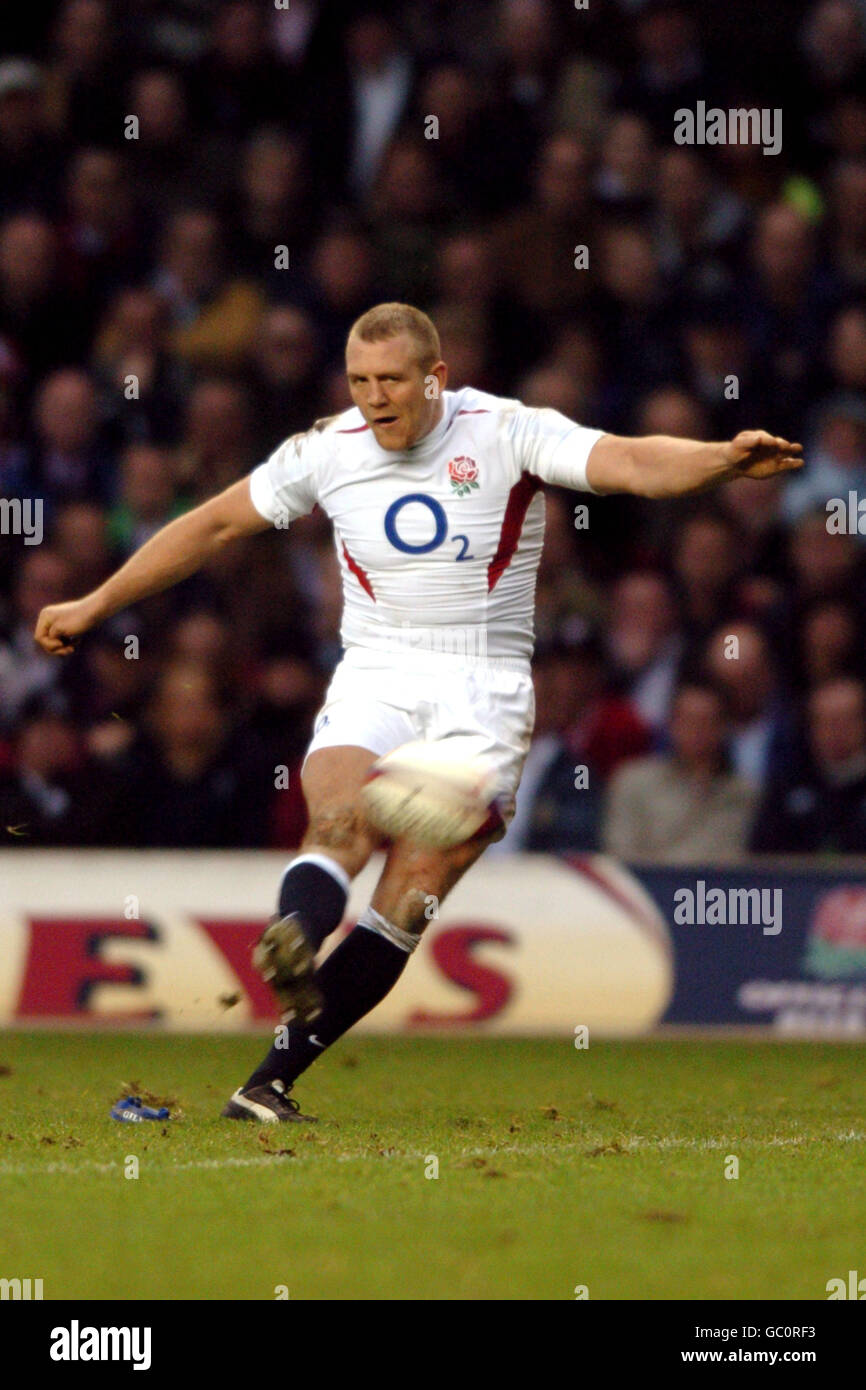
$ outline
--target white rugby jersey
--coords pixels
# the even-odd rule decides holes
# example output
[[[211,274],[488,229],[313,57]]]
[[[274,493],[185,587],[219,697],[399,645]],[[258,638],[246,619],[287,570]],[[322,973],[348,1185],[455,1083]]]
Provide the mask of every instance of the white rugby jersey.
[[[381,447],[356,407],[286,439],[250,476],[251,501],[262,516],[281,528],[319,505],[331,520],[343,579],[344,605],[341,636],[344,646],[391,653],[402,650],[443,651],[483,661],[527,664],[533,647],[535,583],[544,534],[543,482],[591,493],[586,474],[589,452],[604,432],[582,427],[551,408],[534,408],[470,388],[442,392],[443,415],[434,429],[407,451],[389,451]]]

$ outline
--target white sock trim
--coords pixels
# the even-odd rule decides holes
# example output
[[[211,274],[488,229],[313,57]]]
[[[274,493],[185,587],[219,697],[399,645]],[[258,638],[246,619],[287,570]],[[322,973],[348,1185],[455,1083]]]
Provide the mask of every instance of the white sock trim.
[[[410,955],[418,944],[418,938],[406,932],[387,920],[369,905],[360,918],[358,925],[374,932],[388,940],[399,949]]]
[[[314,852],[301,854],[289,863],[283,873],[283,880],[289,871],[297,865],[306,862],[313,864],[330,874],[343,889],[347,896],[351,885],[351,880],[347,872],[342,865],[325,855]]]

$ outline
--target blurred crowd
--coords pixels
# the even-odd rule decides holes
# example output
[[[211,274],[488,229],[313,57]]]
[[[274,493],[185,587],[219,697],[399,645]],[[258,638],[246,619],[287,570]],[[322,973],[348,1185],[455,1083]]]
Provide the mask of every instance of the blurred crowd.
[[[827,499],[866,495],[866,1],[856,0],[729,1],[718,7],[673,0],[482,0],[463,6],[420,0],[391,5],[305,0],[51,0],[4,17],[0,77],[0,497],[43,500],[44,539],[0,536],[0,833],[10,845],[295,846],[305,826],[298,766],[339,649],[340,582],[326,519],[319,514],[230,548],[203,572],[91,633],[71,660],[44,657],[31,640],[40,607],[90,590],[159,527],[245,474],[287,435],[349,404],[341,358],[347,326],[379,299],[416,302],[438,322],[452,387],[468,384],[550,407],[603,430],[721,439],[756,425],[804,443],[809,467],[788,480],[741,484],[679,504],[548,492],[548,527],[538,587],[537,728],[512,829],[500,849],[607,849],[628,859],[717,860],[749,853],[866,853],[866,698],[863,632],[864,536],[828,529]],[[782,110],[782,147],[675,144],[675,111],[696,106]]]

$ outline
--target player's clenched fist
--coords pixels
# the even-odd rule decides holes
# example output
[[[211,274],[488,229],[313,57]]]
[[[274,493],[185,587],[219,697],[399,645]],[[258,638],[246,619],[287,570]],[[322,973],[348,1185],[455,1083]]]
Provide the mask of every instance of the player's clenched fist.
[[[802,445],[774,436],[763,430],[746,430],[739,433],[725,448],[728,461],[737,474],[757,479],[769,477],[775,474],[800,468],[803,464]]]
[[[46,653],[56,655],[70,655],[74,650],[76,640],[90,629],[98,620],[92,606],[86,598],[47,606],[40,611],[34,634],[35,641]]]

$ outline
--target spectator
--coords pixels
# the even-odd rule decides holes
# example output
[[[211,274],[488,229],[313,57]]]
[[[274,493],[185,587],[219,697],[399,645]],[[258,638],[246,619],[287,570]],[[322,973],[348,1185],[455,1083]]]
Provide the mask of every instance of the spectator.
[[[533,173],[532,198],[522,207],[506,216],[495,230],[495,260],[499,267],[505,292],[528,314],[544,315],[557,325],[566,319],[568,311],[578,310],[588,301],[591,278],[575,267],[575,243],[589,245],[593,242],[594,216],[590,152],[581,139],[574,134],[562,133],[550,137],[542,146]],[[542,348],[541,337],[523,343],[524,350],[532,359]]]
[[[313,248],[311,266],[314,299],[313,310],[322,338],[325,358],[329,362],[339,362],[342,367],[346,335],[354,320],[373,299],[376,282],[372,246],[366,234],[350,220],[333,226],[320,237]]]
[[[850,293],[863,295],[866,291],[866,150],[862,157],[839,161],[832,173],[830,214],[832,221],[832,255],[834,267]]]
[[[734,859],[744,851],[758,793],[751,784],[729,769],[725,751],[726,723],[724,699],[712,685],[684,682],[673,699],[670,754],[639,759],[624,766],[613,777],[608,792],[602,839],[605,850],[628,861],[656,859],[668,864],[710,863]]]
[[[483,314],[467,306],[446,303],[437,310],[436,320],[443,352],[449,366],[449,386],[456,390],[467,385],[472,385],[481,390],[492,389],[492,374],[488,356],[488,342]]]
[[[108,308],[94,346],[94,370],[112,437],[119,441],[164,444],[176,442],[184,392],[187,385],[185,372],[170,352],[167,306],[151,288],[140,286],[120,291]]]
[[[316,662],[316,647],[302,628],[277,625],[262,633],[254,674],[255,698],[248,724],[266,750],[267,766],[287,769],[271,803],[269,842],[273,847],[292,848],[300,844],[307,826],[307,812],[301,784],[301,768],[316,714],[323,702],[327,681],[326,674]]]
[[[832,498],[842,498],[847,509],[849,491],[866,494],[866,401],[854,394],[832,397],[822,408],[820,423],[814,443],[809,452],[809,468],[802,475],[785,480],[782,507],[786,521],[794,522],[807,513],[825,505]]]
[[[574,419],[586,419],[588,403],[581,380],[573,375],[565,362],[551,359],[540,363],[524,377],[519,386],[519,397],[526,405],[551,408]]]
[[[263,317],[251,366],[250,385],[257,439],[256,452],[262,457],[267,456],[286,436],[309,427],[319,411],[321,349],[314,323],[310,315],[290,305],[279,305],[268,310]]]
[[[177,664],[186,663],[200,667],[209,672],[220,687],[237,700],[238,690],[233,684],[236,674],[232,658],[232,635],[230,625],[222,615],[213,609],[192,609],[181,617],[171,630],[168,638],[169,660]]]
[[[585,320],[575,319],[559,331],[553,342],[552,359],[569,371],[577,378],[577,388],[587,403],[584,419],[595,418],[604,419],[610,410],[607,375],[602,343],[588,316]]]
[[[679,276],[684,283],[689,272],[696,281],[698,271],[707,269],[720,260],[724,264],[744,226],[744,209],[738,198],[714,180],[707,165],[696,150],[678,146],[664,151],[659,160],[657,230],[660,266],[668,277]]]
[[[518,794],[515,816],[502,840],[490,848],[491,855],[525,851],[560,852],[588,851],[598,849],[602,780],[596,768],[586,765],[570,730],[580,716],[584,659],[561,640],[539,646],[533,668],[536,708],[536,723]]]
[[[738,586],[738,594],[745,613],[755,613],[779,603],[781,599],[787,537],[781,513],[781,501],[786,481],[782,477],[758,481],[750,479],[737,480],[720,491],[719,500],[722,511],[736,528],[748,575],[742,577]]]
[[[767,777],[773,775],[790,750],[791,734],[789,712],[781,690],[774,658],[765,635],[756,625],[732,621],[717,629],[707,644],[705,663],[707,674],[726,694],[728,705],[728,734],[731,766],[738,776],[757,788],[762,787]]]
[[[110,498],[112,490],[112,458],[100,437],[100,422],[97,393],[93,381],[86,372],[73,368],[64,368],[49,376],[40,387],[35,406],[36,441],[29,460],[27,486],[31,493],[46,499],[49,507],[69,501],[87,501],[105,504]]]
[[[48,134],[43,107],[43,76],[37,64],[22,58],[8,58],[0,62],[0,220],[11,214],[36,209],[44,212],[51,208],[58,172],[58,152]]]
[[[801,515],[790,534],[788,548],[794,583],[789,594],[788,625],[796,624],[798,612],[802,605],[815,598],[861,598],[863,591],[862,566],[862,549],[856,536],[848,532],[831,533],[827,527],[828,516],[824,508]]]
[[[12,770],[0,773],[0,825],[5,829],[4,842],[20,847],[71,846],[91,846],[101,843],[110,819],[111,787],[100,780],[97,767],[84,757],[74,725],[53,708],[50,702],[33,700],[22,712],[14,743]]]
[[[52,536],[55,548],[85,592],[90,592],[105,580],[115,566],[118,557],[112,553],[104,509],[97,504],[86,502],[70,502],[59,509],[55,518]]]
[[[614,587],[606,636],[608,655],[629,699],[643,722],[659,736],[666,726],[683,651],[683,639],[679,631],[677,610],[670,584],[663,574],[650,571],[635,571],[623,576]]]
[[[844,308],[832,322],[829,333],[828,352],[831,371],[835,380],[844,391],[854,393],[866,391],[866,304],[857,303]]]
[[[426,76],[419,92],[416,117],[422,129],[432,114],[436,119],[436,139],[430,141],[437,170],[437,180],[447,191],[449,202],[480,216],[488,216],[503,210],[513,196],[510,185],[518,180],[512,179],[508,147],[502,138],[504,133],[485,91],[485,87],[467,67],[455,62],[438,63]]]
[[[674,111],[683,107],[694,109],[697,100],[705,100],[711,105],[712,88],[706,62],[698,36],[695,17],[685,0],[653,0],[638,9],[633,24],[633,36],[637,52],[637,63],[624,80],[617,95],[618,104],[625,109],[638,111],[650,122],[659,139],[666,143],[670,140]]]
[[[267,13],[255,0],[219,0],[211,29],[209,49],[196,66],[192,80],[192,99],[198,126],[217,133],[230,149],[233,140],[247,136],[251,131],[290,113],[293,91],[291,84],[286,84],[268,44]]]
[[[269,793],[273,787],[273,776],[263,764],[261,748],[232,725],[224,694],[206,667],[175,661],[161,671],[147,713],[146,730],[114,770],[123,779],[124,797],[113,834],[116,843],[140,846],[187,848],[214,848],[264,845],[267,837]]]
[[[861,620],[856,605],[842,600],[819,600],[805,610],[801,618],[798,668],[797,675],[809,690],[835,679],[862,672],[864,664],[864,645]]]
[[[731,437],[744,428],[749,428],[757,412],[767,412],[762,418],[773,420],[769,405],[761,396],[752,359],[749,341],[741,315],[726,295],[699,295],[691,295],[683,313],[682,347],[685,359],[685,374],[692,392],[701,403],[713,437]]]
[[[651,236],[637,225],[614,225],[608,227],[602,235],[600,276],[602,307],[608,355],[618,379],[635,391],[646,391],[671,379],[676,369],[676,347],[672,329],[671,307]]]
[[[63,285],[58,269],[57,238],[49,222],[37,214],[22,212],[7,219],[0,227],[0,336],[16,370],[30,389],[49,371],[61,364],[78,361],[85,356],[89,327],[87,313]]]
[[[147,688],[155,673],[154,644],[148,640],[150,634],[133,610],[120,611],[84,638],[67,678],[71,712],[83,734],[88,753],[104,766],[130,746],[135,736],[137,722],[141,717]]]
[[[111,9],[106,0],[64,0],[53,33],[53,53],[46,80],[46,102],[54,130],[74,145],[115,143],[121,139],[123,127],[122,82],[123,59],[116,45],[117,33],[112,21]]]
[[[604,613],[602,599],[584,571],[581,555],[576,548],[576,538],[583,534],[575,531],[575,503],[570,494],[559,491],[552,491],[545,496],[545,529],[541,560],[536,583],[536,627],[539,640],[550,640],[573,622],[582,633],[584,626],[595,626]]]
[[[169,223],[154,286],[168,306],[174,326],[171,339],[174,352],[187,364],[198,369],[227,369],[242,365],[248,357],[264,306],[262,294],[255,284],[242,278],[231,277],[226,273],[221,229],[215,215],[207,211],[186,210],[175,215]]]
[[[629,701],[612,687],[604,659],[603,647],[596,632],[581,621],[566,623],[554,642],[555,647],[565,646],[570,669],[571,691],[570,720],[567,733],[568,745],[576,760],[590,768],[597,780],[604,784],[620,765],[647,752],[650,745],[650,732]]]
[[[606,208],[626,219],[644,215],[651,205],[656,176],[656,153],[652,132],[646,120],[630,111],[613,116],[604,136],[595,187],[597,195]]]
[[[232,230],[232,264],[244,274],[259,281],[266,279],[275,297],[282,297],[282,284],[286,271],[275,268],[275,248],[283,244],[290,248],[289,271],[293,255],[297,261],[305,256],[311,239],[313,222],[305,154],[301,141],[278,128],[265,128],[252,135],[243,148],[235,205],[226,209],[226,219]]]
[[[179,451],[178,480],[184,491],[198,501],[215,494],[248,472],[257,461],[250,417],[250,398],[241,382],[217,377],[208,377],[199,381],[188,396],[184,434]]]
[[[544,98],[549,95],[551,78],[556,71],[558,61],[555,11],[548,0],[500,0],[497,17],[497,43],[501,64],[501,78],[512,100],[528,110],[541,110]]]
[[[129,142],[127,161],[131,181],[138,194],[138,215],[151,232],[163,224],[175,209],[187,202],[191,188],[195,187],[206,203],[216,199],[219,184],[220,164],[212,130],[204,137],[192,127],[185,86],[179,74],[164,68],[145,68],[135,74],[130,86],[128,110],[138,118],[138,139]]]
[[[70,597],[71,573],[67,563],[58,552],[44,544],[26,551],[16,568],[9,620],[0,639],[0,727],[7,731],[13,727],[29,698],[60,690],[64,668],[34,645],[32,636],[39,613],[44,606]]]
[[[438,241],[435,284],[434,288],[438,302],[434,312],[438,326],[441,315],[462,311],[464,315],[471,314],[476,337],[482,340],[482,353],[493,381],[498,385],[526,368],[521,312],[503,294],[493,241],[487,230],[478,226],[448,234]],[[484,381],[476,383],[484,389]],[[580,391],[580,379],[575,384]]]
[[[787,766],[771,781],[755,821],[750,847],[756,853],[834,853],[861,854],[866,852],[866,690],[860,679],[834,677],[814,688],[807,702],[807,746],[798,765]]]
[[[429,142],[404,136],[393,142],[384,158],[380,174],[370,199],[370,216],[375,225],[375,245],[382,272],[394,286],[399,299],[414,302],[427,300],[432,290],[430,268],[435,259],[437,230],[445,210],[444,192],[438,185],[435,165],[430,152]]]
[[[823,0],[809,11],[801,32],[800,45],[805,63],[806,86],[814,98],[825,102],[828,93],[843,91],[863,77],[866,66],[866,44],[862,14],[854,0]]]
[[[815,374],[812,366],[816,344],[827,329],[834,291],[831,275],[819,261],[815,231],[803,215],[792,207],[780,202],[767,207],[758,218],[751,249],[752,272],[743,301],[743,312],[761,373],[764,398],[771,400],[777,413],[791,423],[790,428],[800,433],[805,416],[804,407],[813,399]]]
[[[106,149],[91,147],[78,151],[71,160],[66,181],[66,208],[61,230],[61,252],[69,281],[87,305],[92,320],[114,291],[127,279],[143,271],[142,256],[132,217],[131,197],[126,177],[126,167],[119,153]]]
[[[349,187],[362,203],[370,194],[382,168],[384,157],[408,103],[412,85],[412,58],[401,43],[396,28],[388,17],[371,6],[354,17],[348,29],[346,38],[350,101],[353,113],[347,165]]]
[[[700,645],[730,609],[734,585],[740,563],[736,535],[730,521],[718,511],[701,511],[681,522],[674,540],[673,559],[674,578],[677,585],[687,640],[695,647]]]
[[[108,524],[112,544],[122,555],[128,555],[139,548],[158,530],[186,510],[186,504],[177,498],[175,472],[171,457],[167,451],[152,445],[140,444],[130,446],[124,453],[121,462],[119,498],[109,515]]]
[[[27,455],[18,435],[18,431],[13,416],[13,405],[12,392],[6,382],[0,376],[0,496],[23,496],[25,487]]]
[[[866,101],[856,89],[843,90],[832,99],[823,119],[816,123],[817,142],[826,147],[826,157],[820,161],[823,167],[833,156],[859,161],[866,157]]]

